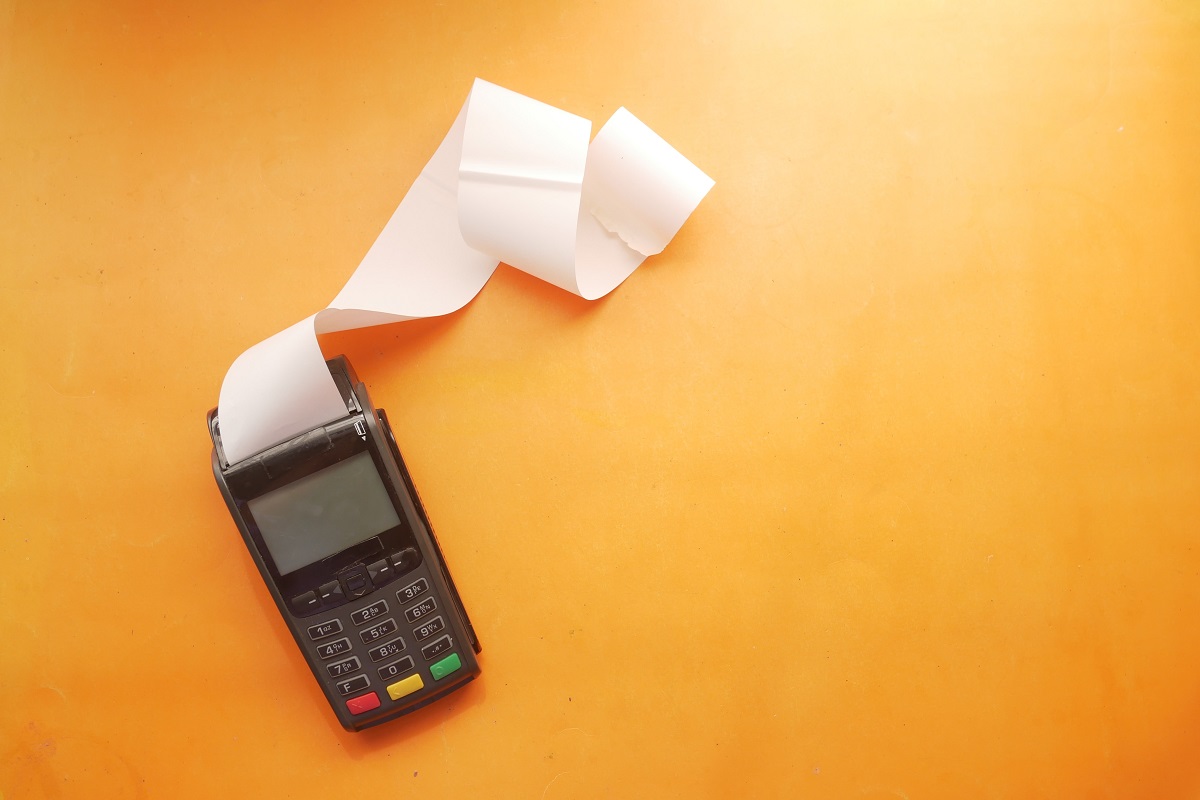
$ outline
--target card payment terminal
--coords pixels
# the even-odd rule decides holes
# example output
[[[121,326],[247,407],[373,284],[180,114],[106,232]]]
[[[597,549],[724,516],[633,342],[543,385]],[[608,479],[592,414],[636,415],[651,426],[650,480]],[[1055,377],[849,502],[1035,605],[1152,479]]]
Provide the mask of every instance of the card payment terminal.
[[[304,657],[344,729],[358,731],[420,708],[467,684],[481,672],[475,656],[481,649],[382,409],[375,409],[344,356],[326,362],[346,404],[346,415],[232,465],[224,459],[217,408],[209,412],[208,423],[213,443],[212,466],[216,481],[257,567]]]

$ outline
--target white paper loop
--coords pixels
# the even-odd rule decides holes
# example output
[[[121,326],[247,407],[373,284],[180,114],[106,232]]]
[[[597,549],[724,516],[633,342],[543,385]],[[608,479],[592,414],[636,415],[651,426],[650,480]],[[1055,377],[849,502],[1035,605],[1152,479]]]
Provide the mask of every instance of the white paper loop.
[[[477,79],[458,118],[350,279],[327,308],[245,351],[229,368],[220,391],[219,408],[222,445],[231,464],[347,413],[316,340],[317,334],[445,314],[459,309],[477,294],[501,261],[588,299],[600,298],[622,283],[647,256],[661,252],[711,188],[714,182],[624,108],[618,110],[588,147],[589,121],[481,80]]]

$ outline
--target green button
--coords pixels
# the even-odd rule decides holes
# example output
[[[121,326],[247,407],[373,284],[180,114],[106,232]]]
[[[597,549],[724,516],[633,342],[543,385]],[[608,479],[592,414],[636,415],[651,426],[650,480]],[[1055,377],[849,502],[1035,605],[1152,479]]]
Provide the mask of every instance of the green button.
[[[461,668],[461,662],[458,654],[452,654],[431,665],[430,671],[434,680],[440,680],[450,674]]]

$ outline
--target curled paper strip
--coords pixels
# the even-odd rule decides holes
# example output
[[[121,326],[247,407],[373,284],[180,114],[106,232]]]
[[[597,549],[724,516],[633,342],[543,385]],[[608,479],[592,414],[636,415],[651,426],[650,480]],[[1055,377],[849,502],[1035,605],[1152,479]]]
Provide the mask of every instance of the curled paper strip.
[[[229,368],[220,390],[219,407],[222,443],[228,462],[236,462],[346,413],[344,403],[326,367],[316,334],[446,314],[460,308],[476,296],[501,261],[590,300],[601,297],[619,285],[648,256],[662,251],[711,188],[714,182],[624,108],[618,110],[589,145],[590,121],[478,79],[456,121],[350,279],[328,307],[245,351]]]

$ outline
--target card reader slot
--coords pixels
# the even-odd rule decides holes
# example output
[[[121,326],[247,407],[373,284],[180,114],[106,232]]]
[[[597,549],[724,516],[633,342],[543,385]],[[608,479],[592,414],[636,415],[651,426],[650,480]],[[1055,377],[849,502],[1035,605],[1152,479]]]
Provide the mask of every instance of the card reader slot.
[[[416,510],[429,533],[436,560],[449,589],[452,600],[464,623],[472,648],[476,654],[481,653],[482,648],[448,569],[436,535],[430,523],[412,478],[401,455],[385,411],[381,409],[376,409],[390,450],[398,466],[403,480],[414,501]]]

